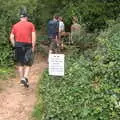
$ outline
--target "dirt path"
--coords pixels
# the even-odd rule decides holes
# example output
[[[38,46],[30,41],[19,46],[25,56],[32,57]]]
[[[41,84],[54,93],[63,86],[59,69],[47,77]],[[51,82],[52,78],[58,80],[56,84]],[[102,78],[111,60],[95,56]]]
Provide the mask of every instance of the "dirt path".
[[[36,90],[36,86],[40,76],[44,70],[47,66],[46,60],[39,56],[38,55],[34,65],[32,67],[30,77],[30,81],[29,79],[30,86],[29,88],[25,88],[22,86],[20,86],[18,77],[13,79],[11,79],[8,81],[8,85],[3,88],[5,88],[0,94],[0,120],[30,120],[31,113],[35,104],[36,100],[36,96],[35,94]]]

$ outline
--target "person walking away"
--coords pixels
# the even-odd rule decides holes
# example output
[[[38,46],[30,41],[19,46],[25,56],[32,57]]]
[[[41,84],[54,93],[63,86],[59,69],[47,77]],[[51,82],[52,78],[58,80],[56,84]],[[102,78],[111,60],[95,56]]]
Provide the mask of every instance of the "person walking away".
[[[33,62],[33,53],[35,49],[36,39],[36,32],[35,27],[32,23],[28,21],[28,17],[26,13],[20,15],[20,21],[13,25],[10,35],[10,40],[13,46],[14,48],[15,46],[15,52],[16,60],[18,67],[19,74],[20,78],[20,83],[24,85],[25,87],[29,87],[28,79],[29,77],[30,67],[32,66]]]
[[[64,37],[65,31],[65,26],[63,20],[63,19],[60,15],[59,17],[59,40],[61,44],[61,48],[63,49],[63,42],[61,38],[63,35]]]
[[[71,27],[71,42],[74,43],[72,42],[80,37],[80,35],[81,26],[82,25],[78,24],[78,20],[77,17],[74,16],[72,21],[73,23]]]
[[[48,37],[50,44],[49,53],[55,53],[59,52],[59,25],[58,16],[53,16],[53,19],[48,22],[47,31],[48,29]]]

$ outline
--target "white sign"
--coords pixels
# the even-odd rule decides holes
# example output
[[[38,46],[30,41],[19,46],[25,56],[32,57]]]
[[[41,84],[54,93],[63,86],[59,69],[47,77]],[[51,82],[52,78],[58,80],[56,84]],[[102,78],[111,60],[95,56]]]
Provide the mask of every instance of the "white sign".
[[[58,76],[64,76],[64,54],[49,54],[49,75]]]

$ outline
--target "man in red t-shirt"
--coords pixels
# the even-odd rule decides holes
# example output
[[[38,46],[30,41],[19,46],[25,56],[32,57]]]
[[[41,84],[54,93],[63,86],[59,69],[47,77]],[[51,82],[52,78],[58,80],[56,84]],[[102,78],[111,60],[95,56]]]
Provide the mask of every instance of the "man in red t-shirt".
[[[12,44],[15,48],[15,51],[16,61],[18,65],[18,67],[21,83],[24,84],[25,87],[29,87],[28,80],[28,76],[30,69],[31,64],[32,66],[33,57],[33,53],[35,48],[36,38],[35,26],[30,22],[28,22],[28,19],[27,14],[23,13],[25,14],[20,15],[20,21],[14,25],[13,25],[10,36],[10,40]]]

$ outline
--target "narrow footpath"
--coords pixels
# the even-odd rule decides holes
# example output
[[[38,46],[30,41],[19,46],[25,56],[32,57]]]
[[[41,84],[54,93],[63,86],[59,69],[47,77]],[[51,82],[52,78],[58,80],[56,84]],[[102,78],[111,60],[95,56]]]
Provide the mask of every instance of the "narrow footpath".
[[[28,88],[24,88],[24,86],[20,86],[20,82],[17,74],[16,77],[17,78],[11,78],[5,82],[7,83],[2,85],[5,87],[4,88],[0,94],[0,120],[31,120],[31,116],[32,112],[33,109],[37,98],[36,97],[36,89],[38,81],[39,80],[41,75],[47,66],[47,62],[46,62],[45,58],[44,58],[40,55],[36,55],[35,62],[31,69],[29,83],[30,83],[30,87]]]

